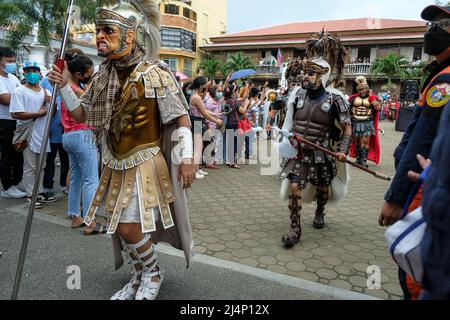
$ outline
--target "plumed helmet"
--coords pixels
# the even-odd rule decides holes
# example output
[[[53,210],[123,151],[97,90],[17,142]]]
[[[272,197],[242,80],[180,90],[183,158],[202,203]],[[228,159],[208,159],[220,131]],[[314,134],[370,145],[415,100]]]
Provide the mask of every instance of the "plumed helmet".
[[[276,100],[277,96],[277,94],[275,90],[272,89],[266,92],[266,97],[268,101],[272,102]]]
[[[357,85],[357,89],[358,91],[365,88],[368,89],[369,89],[369,87],[366,78],[364,76],[360,76],[356,78],[355,81]]]
[[[347,52],[338,36],[329,33],[322,30],[322,31],[312,36],[306,43],[306,57],[311,61],[315,61],[322,66],[326,64],[330,71],[329,75],[323,77],[327,78],[327,82],[338,81],[342,73],[345,62],[347,56]]]

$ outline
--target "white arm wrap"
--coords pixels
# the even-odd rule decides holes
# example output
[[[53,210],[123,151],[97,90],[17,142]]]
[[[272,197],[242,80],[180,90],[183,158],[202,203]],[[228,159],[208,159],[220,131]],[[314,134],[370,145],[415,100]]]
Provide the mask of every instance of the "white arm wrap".
[[[61,98],[68,110],[71,112],[78,108],[81,104],[80,99],[79,99],[71,88],[69,84],[66,85],[66,86],[60,89],[59,90]]]
[[[193,138],[191,130],[185,127],[181,127],[177,129],[178,133],[178,140],[180,143],[180,155],[181,159],[193,159]]]

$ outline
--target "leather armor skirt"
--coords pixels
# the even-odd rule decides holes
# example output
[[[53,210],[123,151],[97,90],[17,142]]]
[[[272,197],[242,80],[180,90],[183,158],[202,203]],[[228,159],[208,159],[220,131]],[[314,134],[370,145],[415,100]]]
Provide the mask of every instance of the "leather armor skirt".
[[[374,125],[373,120],[368,120],[366,121],[356,121],[352,122],[352,133],[354,137],[374,136],[376,133]]]
[[[283,180],[287,178],[290,179],[291,183],[297,183],[301,189],[305,189],[308,182],[317,187],[327,187],[331,185],[331,181],[337,174],[335,159],[317,150],[303,149],[303,156],[292,159],[283,159],[281,166],[281,172],[278,177]]]

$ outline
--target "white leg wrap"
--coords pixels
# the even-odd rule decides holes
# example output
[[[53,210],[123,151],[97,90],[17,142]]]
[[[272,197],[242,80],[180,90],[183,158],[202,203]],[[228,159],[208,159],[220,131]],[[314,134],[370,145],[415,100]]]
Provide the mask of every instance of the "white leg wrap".
[[[141,261],[138,258],[138,254],[131,249],[129,244],[128,245],[121,239],[123,249],[127,254],[127,261],[131,268],[131,275],[132,277],[129,283],[128,283],[120,290],[114,294],[111,298],[111,300],[135,300],[137,290],[132,286],[139,286],[141,283],[141,279],[143,271]],[[141,267],[138,271],[137,266],[141,266]]]
[[[158,256],[155,249],[155,245],[151,245],[145,252],[139,253],[138,249],[143,247],[147,242],[151,240],[150,236],[145,236],[143,240],[138,243],[134,245],[129,245],[129,247],[138,258],[140,263],[143,267],[142,271],[141,282],[139,288],[136,293],[135,300],[154,300],[158,293],[162,283],[163,279],[163,273],[157,264],[157,260]],[[153,282],[152,279],[154,277],[159,277],[159,282]]]

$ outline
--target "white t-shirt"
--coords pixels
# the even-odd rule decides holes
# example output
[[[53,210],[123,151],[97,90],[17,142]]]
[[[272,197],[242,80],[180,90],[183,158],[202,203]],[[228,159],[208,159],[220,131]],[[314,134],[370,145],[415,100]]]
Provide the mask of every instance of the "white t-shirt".
[[[19,79],[18,81],[17,77],[12,74],[8,74],[8,77],[3,77],[5,76],[0,75],[0,95],[7,94],[11,94],[15,89],[21,85]],[[7,120],[13,120],[9,111],[9,106],[6,106],[0,103],[0,119]]]
[[[23,85],[14,90],[12,96],[9,110],[11,113],[18,112],[22,112],[37,113],[43,104],[45,98],[44,89],[41,88],[40,92],[34,91]],[[29,145],[31,152],[40,153],[48,115],[48,113],[45,117],[37,118],[36,120],[18,120],[16,124],[20,125],[28,122],[33,121],[33,129]],[[47,148],[47,152],[51,151],[49,142]],[[47,95],[52,95],[47,89]],[[49,110],[48,103],[47,105],[47,110]]]

